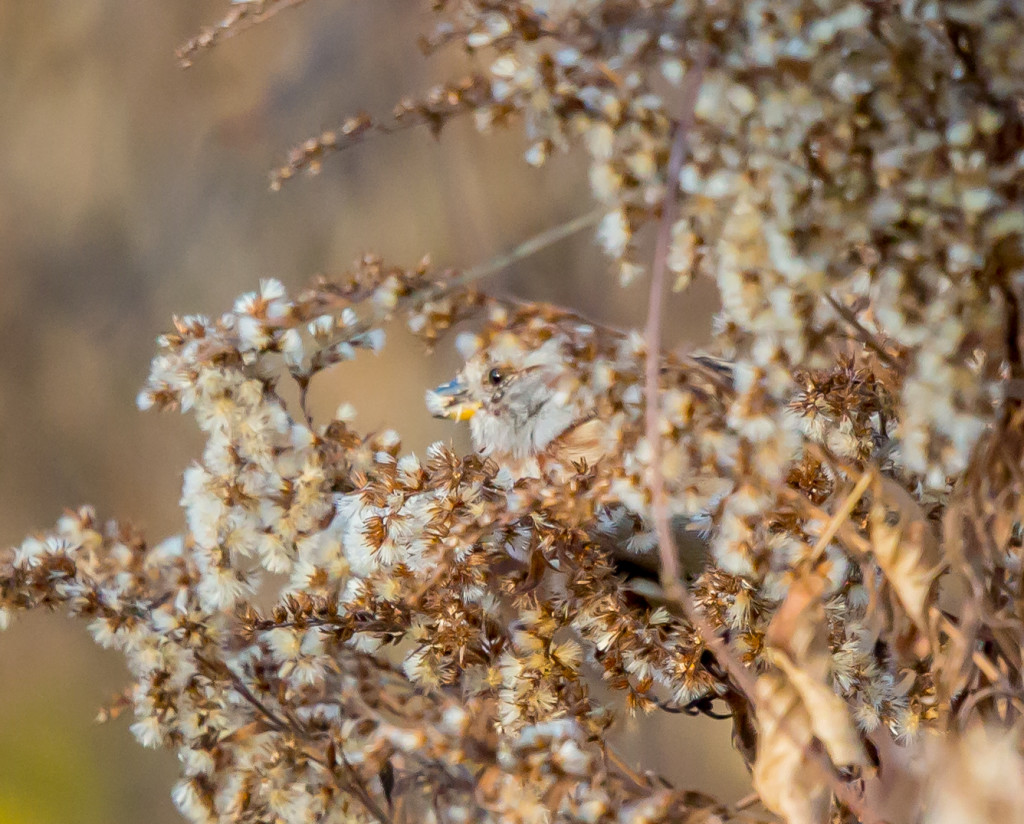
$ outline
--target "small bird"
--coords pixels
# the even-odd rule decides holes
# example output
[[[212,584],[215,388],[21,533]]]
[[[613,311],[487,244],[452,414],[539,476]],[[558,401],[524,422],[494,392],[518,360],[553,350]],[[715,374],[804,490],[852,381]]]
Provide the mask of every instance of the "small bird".
[[[534,348],[509,331],[497,335],[471,357],[455,379],[427,393],[427,405],[433,416],[469,422],[473,446],[481,454],[490,457],[519,477],[539,474],[543,456],[595,460],[603,454],[592,388],[582,378],[580,364],[572,362],[568,338],[554,335]]]
[[[527,305],[512,317],[501,316],[502,327],[480,336],[462,337],[458,346],[468,360],[455,379],[425,393],[428,410],[436,417],[469,422],[474,449],[520,476],[535,474],[545,458],[591,462],[635,443],[643,424],[644,342],[639,335],[601,329],[570,313]],[[730,363],[707,355],[691,355],[685,361],[665,360],[661,368],[663,380],[702,393],[731,394],[732,372]]]
[[[510,317],[499,317],[494,327],[481,338],[461,339],[459,347],[468,360],[455,379],[427,392],[426,405],[435,417],[469,422],[473,448],[510,471],[514,478],[564,476],[582,467],[595,468],[606,478],[620,504],[607,508],[599,528],[606,539],[628,549],[633,558],[657,545],[650,524],[644,453],[644,340],[639,336],[601,329],[572,314],[525,306]],[[662,378],[675,394],[665,395],[664,402],[682,405],[696,393],[704,397],[716,392],[727,396],[732,387],[728,364],[702,355],[663,362]],[[694,466],[692,457],[677,449],[665,479],[681,499],[701,499],[690,511],[673,514],[691,518],[728,488],[728,482],[703,467]]]

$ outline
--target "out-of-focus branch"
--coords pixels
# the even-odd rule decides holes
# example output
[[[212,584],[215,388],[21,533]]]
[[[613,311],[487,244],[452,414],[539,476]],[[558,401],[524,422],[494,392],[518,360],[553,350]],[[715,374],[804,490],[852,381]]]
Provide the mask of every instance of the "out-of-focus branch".
[[[672,230],[677,210],[678,179],[686,153],[688,137],[694,123],[696,102],[703,78],[706,56],[701,52],[685,79],[681,117],[676,127],[666,175],[666,191],[657,235],[650,287],[646,335],[645,389],[646,399],[646,434],[651,456],[650,487],[661,566],[661,582],[667,597],[681,606],[685,615],[731,680],[753,706],[756,702],[756,681],[754,676],[731,650],[725,640],[708,621],[680,576],[677,547],[672,535],[666,500],[660,429],[659,366],[665,281]],[[832,792],[865,824],[881,824],[882,820],[866,802],[864,797],[839,777],[826,751],[810,747],[805,752],[807,758],[817,763]],[[790,726],[786,718],[778,718],[779,729],[786,734]],[[766,707],[758,705],[759,711],[764,712]]]
[[[233,3],[231,11],[217,23],[206,28],[176,49],[175,53],[180,65],[184,68],[190,67],[197,56],[207,51],[219,42],[232,37],[272,18],[279,12],[302,4],[306,0],[253,0],[253,2]]]
[[[665,195],[657,235],[650,287],[646,331],[645,389],[646,393],[646,436],[651,452],[651,494],[661,561],[661,579],[666,595],[674,601],[682,601],[688,596],[680,578],[678,557],[669,522],[661,461],[659,381],[662,321],[666,271],[673,225],[676,214],[680,172],[685,158],[689,133],[694,123],[697,98],[702,82],[706,57],[702,53],[685,78],[681,118],[676,126],[666,174]]]
[[[415,311],[457,290],[468,287],[477,281],[495,274],[561,241],[586,228],[596,225],[604,215],[604,210],[597,209],[571,219],[541,232],[488,260],[460,271],[456,271],[442,281],[416,289],[399,300],[395,307],[379,306],[371,313],[343,329],[344,339],[350,339],[363,335],[387,322],[398,313],[405,311]]]
[[[868,329],[864,327],[854,312],[830,294],[826,293],[824,297],[840,317],[850,325],[864,344],[878,355],[880,360],[891,368],[899,368],[899,363],[884,347]]]
[[[464,270],[457,275],[446,285],[452,289],[466,286],[476,281],[497,273],[557,243],[586,228],[596,225],[604,215],[606,210],[596,209],[539,233],[491,259]]]
[[[446,125],[457,117],[468,114],[487,102],[490,92],[490,82],[482,74],[470,74],[457,81],[436,86],[420,98],[405,97],[396,105],[390,119],[384,120],[364,112],[349,117],[337,128],[329,129],[307,139],[290,150],[285,164],[272,171],[270,188],[277,192],[285,182],[303,172],[318,174],[327,156],[352,148],[361,143],[371,135],[390,135],[416,127],[427,126],[436,138]]]

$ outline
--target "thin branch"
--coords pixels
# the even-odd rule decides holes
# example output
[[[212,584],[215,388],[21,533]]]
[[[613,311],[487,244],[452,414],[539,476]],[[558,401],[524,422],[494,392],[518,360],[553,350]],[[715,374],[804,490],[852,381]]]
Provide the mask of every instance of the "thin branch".
[[[682,113],[676,126],[666,174],[665,193],[652,270],[646,332],[645,392],[646,396],[646,436],[651,452],[651,484],[652,502],[661,560],[661,580],[666,594],[671,600],[682,601],[686,594],[680,579],[678,555],[670,530],[661,460],[659,378],[663,306],[666,274],[672,230],[678,206],[679,177],[686,154],[688,134],[693,127],[697,97],[702,84],[706,58],[703,52],[688,74],[683,94]]]
[[[530,257],[584,229],[596,225],[608,210],[596,209],[539,233],[508,250],[487,261],[464,270],[446,284],[446,291],[466,286],[473,282],[495,274],[526,258]]]
[[[217,665],[196,652],[195,657],[207,670],[214,674],[226,673],[232,684],[234,689],[278,730],[283,731],[292,729],[290,723],[278,716],[261,702],[248,688],[237,674],[226,664]]]
[[[363,782],[361,777],[348,761],[341,746],[337,746],[336,752],[349,783],[349,788],[362,804],[369,814],[382,824],[391,824],[391,818],[374,799]]]
[[[339,128],[325,130],[320,135],[309,138],[289,150],[287,162],[273,169],[270,175],[270,191],[279,191],[286,182],[294,178],[302,171],[314,174],[319,173],[322,163],[327,156],[343,152],[363,143],[370,135],[391,135],[416,127],[427,125],[427,121],[411,119],[384,124],[374,119],[367,114],[361,113],[348,118]]]
[[[603,753],[608,762],[612,765],[639,789],[643,791],[650,792],[652,788],[651,784],[647,778],[631,768],[628,764],[611,746],[606,744],[603,748]]]
[[[646,334],[645,388],[646,400],[645,430],[651,456],[650,481],[653,513],[661,563],[661,582],[667,598],[681,604],[687,617],[698,631],[705,643],[744,693],[750,698],[754,695],[754,679],[744,665],[732,666],[732,655],[721,638],[704,617],[680,576],[677,548],[672,534],[668,514],[662,460],[659,387],[662,318],[668,254],[677,205],[678,178],[686,152],[688,134],[694,123],[696,101],[702,82],[706,57],[702,54],[689,73],[684,95],[682,115],[676,127],[666,175],[666,192],[657,236],[650,288]]]
[[[238,4],[219,22],[202,30],[200,34],[188,40],[177,49],[175,53],[182,68],[190,67],[195,57],[199,54],[207,51],[219,42],[228,39],[272,18],[279,12],[302,4],[306,0],[262,0],[264,1]]]
[[[960,719],[967,719],[974,708],[983,701],[994,699],[1004,699],[1010,704],[1016,706],[1018,710],[1024,711],[1024,703],[1019,695],[1012,690],[1007,690],[1002,684],[992,683],[969,694],[963,704],[959,707],[957,714]]]
[[[761,802],[760,796],[756,793],[750,793],[734,803],[729,808],[731,812],[740,812],[752,808]]]
[[[939,622],[939,628],[958,644],[962,648],[970,651],[971,659],[979,671],[991,682],[1008,693],[1014,692],[994,662],[989,659],[981,650],[974,647],[957,625],[933,606],[929,609],[931,617]]]
[[[248,688],[237,674],[226,663],[220,667],[197,653],[195,658],[206,668],[214,673],[225,672],[231,681],[234,689],[276,728],[281,731],[295,732],[305,737],[309,735],[295,720],[288,721],[280,717],[260,701]],[[375,801],[364,784],[356,771],[347,760],[342,749],[338,747],[337,752],[349,783],[349,788],[370,814],[382,824],[391,824],[391,819]]]
[[[371,135],[390,135],[419,126],[427,126],[436,138],[452,119],[471,113],[488,100],[490,81],[482,74],[470,74],[459,81],[433,88],[423,100],[405,99],[400,101],[389,120],[381,120],[363,112],[349,117],[337,128],[325,130],[295,146],[289,151],[286,163],[273,170],[271,177],[271,190],[279,190],[286,181],[293,179],[301,172],[319,173],[323,162],[328,156],[348,149],[360,144]]]
[[[861,476],[850,493],[846,497],[840,507],[830,519],[819,536],[809,555],[812,562],[818,559],[828,545],[835,537],[842,526],[848,519],[875,476],[873,471],[866,471]]]
[[[860,321],[853,312],[830,294],[825,293],[824,297],[842,319],[846,321],[856,332],[861,341],[876,353],[883,362],[891,368],[898,369],[899,363],[882,345],[876,338]]]

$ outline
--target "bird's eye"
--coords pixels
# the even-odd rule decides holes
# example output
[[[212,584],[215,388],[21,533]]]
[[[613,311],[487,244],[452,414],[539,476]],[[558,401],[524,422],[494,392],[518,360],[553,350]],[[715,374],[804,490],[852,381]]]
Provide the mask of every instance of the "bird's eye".
[[[487,378],[491,385],[496,386],[500,385],[505,378],[505,373],[502,369],[495,367],[490,370],[487,376]]]

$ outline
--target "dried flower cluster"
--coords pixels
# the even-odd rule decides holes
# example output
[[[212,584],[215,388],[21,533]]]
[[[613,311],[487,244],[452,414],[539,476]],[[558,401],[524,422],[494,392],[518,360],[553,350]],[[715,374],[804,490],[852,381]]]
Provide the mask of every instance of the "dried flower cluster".
[[[626,282],[644,274],[636,236],[647,228],[669,233],[665,263],[683,289],[694,275],[713,278],[723,298],[715,346],[731,363],[688,353],[660,354],[643,335],[606,330],[562,310],[490,300],[466,288],[482,272],[434,274],[426,261],[409,271],[366,257],[346,282],[320,282],[295,297],[270,280],[219,318],[185,317],[163,338],[138,405],[193,413],[207,444],[183,479],[184,533],[151,547],[129,528],[102,524],[85,508],[0,557],[0,624],[17,610],[58,605],[87,619],[98,642],[124,652],[135,681],[124,697],[141,744],[175,748],[183,766],[174,801],[192,822],[727,822],[779,816],[787,822],[1024,821],[1022,735],[1024,423],[1019,318],[1023,175],[1024,11],[1010,0],[887,3],[831,0],[439,2],[431,49],[462,45],[487,69],[399,105],[395,117],[440,130],[449,117],[470,113],[482,129],[523,121],[534,166],[556,150],[586,152],[594,195],[604,211],[596,236]],[[323,423],[307,414],[305,392],[318,373],[384,344],[383,325],[397,315],[430,344],[456,322],[476,317],[477,333],[459,339],[471,379],[493,383],[491,429],[478,424],[478,453],[461,457],[442,445],[407,455],[396,432],[358,432],[348,404]],[[606,740],[617,711],[591,694],[596,679],[620,692],[626,711],[728,714],[765,813],[723,805],[627,768]],[[661,579],[662,591],[625,578],[627,563],[672,552],[658,519],[706,540],[707,562],[685,582]],[[523,414],[558,408],[521,448],[497,438],[505,374],[545,370]],[[395,128],[362,114],[294,151],[277,184],[374,131]],[[240,3],[238,22],[291,3]],[[670,156],[686,143],[679,179],[667,180]],[[644,387],[647,361],[657,359],[657,385]],[[300,400],[289,407],[280,388],[293,380]]]

